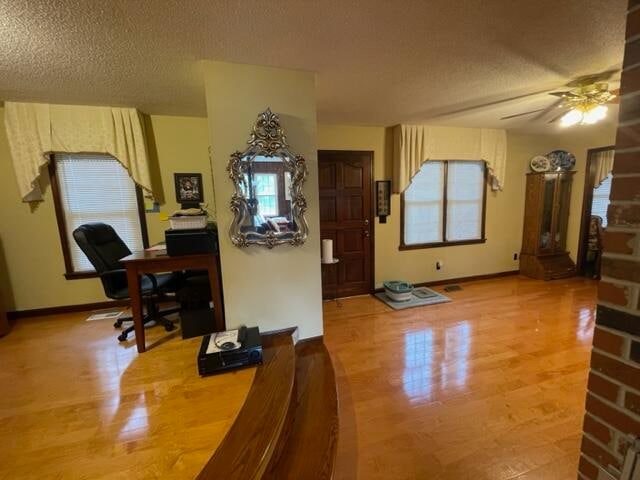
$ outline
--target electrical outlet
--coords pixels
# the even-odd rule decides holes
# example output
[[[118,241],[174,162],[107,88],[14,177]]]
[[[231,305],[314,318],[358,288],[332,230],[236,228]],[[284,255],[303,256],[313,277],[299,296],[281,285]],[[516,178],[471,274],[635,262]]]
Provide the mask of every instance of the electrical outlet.
[[[518,260],[518,254],[517,252],[513,254],[513,259],[514,261]]]

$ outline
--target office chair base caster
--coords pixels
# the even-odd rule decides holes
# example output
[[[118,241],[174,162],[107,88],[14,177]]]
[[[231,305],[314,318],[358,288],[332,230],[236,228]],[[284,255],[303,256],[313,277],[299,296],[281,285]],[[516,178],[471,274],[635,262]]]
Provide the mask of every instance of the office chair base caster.
[[[175,330],[176,326],[173,323],[169,322],[164,325],[165,331],[169,332]]]
[[[123,342],[127,341],[128,334],[125,332],[121,334],[117,337],[117,338],[119,342]]]
[[[116,319],[116,320],[113,325],[115,329],[116,328],[121,328],[124,322],[130,322],[133,320],[131,316],[129,315],[125,315],[127,316],[122,316]]]

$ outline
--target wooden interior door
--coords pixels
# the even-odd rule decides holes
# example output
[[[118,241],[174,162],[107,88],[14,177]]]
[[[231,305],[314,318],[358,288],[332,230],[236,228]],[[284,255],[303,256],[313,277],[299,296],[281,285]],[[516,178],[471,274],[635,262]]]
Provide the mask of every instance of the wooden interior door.
[[[351,151],[322,151],[318,152],[319,166],[320,226],[322,239],[333,239],[334,255],[340,262],[335,265],[323,265],[322,271],[323,297],[328,298],[351,296],[373,292],[373,257],[372,164],[373,156],[372,152]]]

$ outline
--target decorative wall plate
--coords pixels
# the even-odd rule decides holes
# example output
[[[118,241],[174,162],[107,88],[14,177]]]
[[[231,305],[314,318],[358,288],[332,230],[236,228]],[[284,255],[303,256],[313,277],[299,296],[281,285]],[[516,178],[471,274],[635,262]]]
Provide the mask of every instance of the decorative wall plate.
[[[563,170],[567,171],[572,169],[575,166],[576,160],[575,156],[571,153],[567,151],[563,150],[554,150],[546,155],[550,161],[551,165],[551,170]]]
[[[533,157],[530,161],[530,167],[532,171],[537,172],[545,172],[549,170],[551,166],[550,160],[545,156],[538,155]]]

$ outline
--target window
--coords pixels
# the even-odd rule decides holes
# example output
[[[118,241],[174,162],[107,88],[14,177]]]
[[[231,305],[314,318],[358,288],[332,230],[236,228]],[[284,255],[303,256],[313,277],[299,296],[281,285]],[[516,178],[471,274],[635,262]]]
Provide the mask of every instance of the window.
[[[278,216],[278,195],[277,186],[278,180],[276,174],[255,173],[254,176],[254,186],[255,196],[258,201],[258,213],[263,216]]]
[[[611,191],[612,176],[610,173],[599,187],[593,189],[593,194],[591,215],[600,216],[602,219],[602,226],[604,229],[607,225],[607,213],[609,202],[610,191]]]
[[[452,244],[484,243],[484,224],[486,193],[485,178],[485,164],[481,161],[427,161],[413,178],[410,185],[402,195],[401,249],[422,248]]]
[[[95,275],[92,265],[77,245],[72,234],[77,227],[88,222],[103,222],[111,225],[132,251],[142,250],[147,244],[142,193],[119,162],[111,156],[96,154],[55,154],[50,165],[51,181],[65,263],[67,278],[81,278]]]

